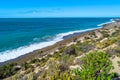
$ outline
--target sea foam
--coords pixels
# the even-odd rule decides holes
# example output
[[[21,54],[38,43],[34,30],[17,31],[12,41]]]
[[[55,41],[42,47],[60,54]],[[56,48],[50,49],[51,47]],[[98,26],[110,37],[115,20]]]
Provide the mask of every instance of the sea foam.
[[[114,19],[110,19],[110,21],[108,22],[103,23],[96,25],[98,26],[102,26],[106,24],[109,24],[115,22]]]
[[[72,31],[64,33],[57,34],[54,39],[49,41],[36,43],[26,46],[20,47],[16,49],[10,50],[5,51],[0,53],[0,62],[2,62],[13,59],[26,54],[35,51],[33,50],[37,50],[45,47],[50,46],[56,43],[57,42],[61,41],[62,39],[63,41],[63,37],[69,35],[80,32],[91,31],[89,30],[98,29],[96,28],[90,28],[92,29],[88,29],[82,30]],[[98,28],[100,28],[99,26]]]

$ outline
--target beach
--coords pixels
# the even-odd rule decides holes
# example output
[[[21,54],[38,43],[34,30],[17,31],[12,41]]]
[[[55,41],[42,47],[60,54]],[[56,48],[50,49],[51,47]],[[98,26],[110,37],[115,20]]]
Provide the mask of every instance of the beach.
[[[0,80],[120,80],[120,10],[119,12],[120,4],[120,0],[102,0],[98,1],[94,0],[93,1],[87,0],[59,0],[61,1],[55,0],[1,0],[0,5]]]
[[[63,37],[64,39],[64,40],[57,42],[54,44],[50,46],[40,49],[34,51],[23,55],[13,59],[5,61],[6,62],[0,62],[0,66],[1,65],[7,64],[13,62],[20,64],[26,61],[27,61],[37,58],[41,58],[45,56],[47,56],[54,53],[55,51],[64,46],[66,46],[70,44],[74,44],[77,40],[81,40],[81,42],[83,38],[86,38],[84,37],[92,33],[93,32],[98,32],[98,30],[105,29],[103,28],[108,28],[114,25],[119,25],[115,23],[117,22],[108,22],[110,23],[105,23],[101,25],[102,27],[97,29],[89,30],[83,32],[79,32],[69,35]],[[99,37],[99,32],[98,34]]]
[[[48,80],[54,75],[59,77],[60,76],[59,73],[62,75],[66,75],[66,71],[69,71],[68,74],[70,77],[74,77],[74,70],[78,69],[80,71],[84,70],[82,66],[82,64],[87,65],[82,62],[87,61],[88,59],[87,64],[91,64],[90,63],[95,67],[101,67],[97,64],[101,64],[103,67],[105,65],[112,68],[109,71],[110,75],[112,75],[112,73],[117,73],[118,76],[120,76],[120,71],[119,67],[120,57],[119,53],[120,49],[120,23],[118,19],[116,20],[118,21],[115,20],[111,22],[103,23],[99,28],[78,33],[79,32],[65,36],[63,40],[55,43],[55,44],[49,46],[41,49],[36,50],[27,54],[21,56],[14,59],[9,60],[0,64],[2,72],[0,73],[2,78],[6,80],[19,79],[28,78],[28,79],[32,76],[35,78],[42,80],[43,79],[48,79]],[[12,70],[13,70],[10,76],[4,75],[3,73],[9,72]],[[113,78],[116,78],[116,76],[113,76]],[[57,73],[58,75],[55,74]],[[5,72],[4,70],[5,68]]]
[[[16,18],[18,19],[0,19],[1,24],[0,25],[0,59],[0,63],[17,58],[24,55],[30,55],[27,53],[30,53],[39,49],[41,49],[52,45],[63,40],[65,40],[69,38],[71,38],[71,36],[78,35],[84,32],[90,31],[101,27],[99,24],[106,22],[109,22],[111,18],[41,18],[35,19],[37,18],[26,19],[22,19]],[[7,23],[8,22],[10,23]]]
[[[88,32],[84,32],[79,34],[69,35],[70,37],[65,39],[65,40],[60,41],[51,46],[46,47],[38,50],[36,50],[27,54],[21,56],[17,58],[13,59],[3,62],[0,63],[0,65],[9,64],[7,63],[16,62],[19,64],[20,64],[25,61],[26,61],[40,57],[42,57],[46,55],[50,55],[48,54],[53,53],[59,48],[65,46],[74,42],[75,39],[80,38],[87,34],[90,34],[88,33],[92,31],[86,31]],[[38,54],[38,53],[42,51],[42,53]]]

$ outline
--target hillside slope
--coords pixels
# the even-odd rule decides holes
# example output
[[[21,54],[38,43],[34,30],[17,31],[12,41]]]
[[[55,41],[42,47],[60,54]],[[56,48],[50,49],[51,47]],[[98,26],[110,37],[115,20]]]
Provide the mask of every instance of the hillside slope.
[[[104,80],[119,79],[120,75],[120,23],[118,19],[117,21],[112,23],[103,25],[105,27],[88,32],[84,33],[80,35],[73,36],[72,39],[67,42],[63,45],[59,45],[53,50],[46,53],[45,51],[41,50],[40,49],[37,53],[37,56],[28,60],[22,61],[20,63],[18,62],[7,64],[1,67],[0,68],[0,78],[6,80],[102,80],[100,79]]]

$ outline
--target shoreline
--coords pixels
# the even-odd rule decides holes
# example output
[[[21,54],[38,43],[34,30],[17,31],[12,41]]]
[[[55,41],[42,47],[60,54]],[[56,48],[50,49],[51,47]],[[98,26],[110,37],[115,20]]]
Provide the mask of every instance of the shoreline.
[[[87,34],[93,30],[89,30],[91,31],[87,31],[78,33],[73,33],[75,34],[69,35],[64,37],[64,40],[57,42],[54,44],[50,46],[40,49],[34,51],[20,56],[16,58],[9,60],[8,60],[4,62],[0,62],[0,66],[10,63],[11,63],[14,62],[12,63],[17,62],[19,64],[24,61],[25,61],[36,58],[37,56],[41,57],[50,53],[53,52],[59,48],[63,46],[65,46],[70,43],[74,41],[74,38],[75,40],[78,36],[82,36],[81,37],[86,34]],[[38,54],[38,52],[40,52],[42,51],[44,53]]]
[[[54,53],[57,49],[63,46],[67,46],[66,45],[71,43],[74,42],[75,39],[77,39],[81,38],[90,33],[94,31],[99,30],[104,28],[108,25],[113,23],[115,22],[110,22],[112,23],[109,23],[101,25],[102,27],[99,28],[99,27],[95,29],[82,32],[76,33],[66,36],[63,37],[64,40],[57,42],[54,44],[50,46],[40,49],[34,51],[20,56],[16,58],[9,60],[8,60],[4,62],[0,62],[0,66],[10,63],[16,62],[14,63],[20,64],[25,61],[28,61],[35,58],[40,57],[38,58],[45,56],[45,55],[49,55],[50,53]],[[41,50],[43,53],[40,54]],[[39,55],[38,53],[39,51]]]
[[[68,38],[64,38],[64,40],[57,42],[54,44],[50,46],[40,49],[34,51],[20,56],[16,58],[9,60],[8,60],[4,62],[0,62],[0,66],[2,66],[9,63],[15,63],[13,62],[20,64],[25,61],[27,61],[35,58],[39,56],[40,57],[42,57],[49,54],[55,52],[58,48],[68,45],[66,44],[71,44],[69,43],[74,42],[75,39],[85,36],[87,34],[88,34],[93,31],[100,29],[100,28],[96,29],[83,32],[78,33],[74,33],[74,35],[69,35],[70,37]],[[40,52],[42,51],[44,53],[38,54],[38,52]]]
[[[18,57],[23,55],[28,54],[37,50],[50,46],[55,44],[56,43],[69,38],[75,35],[81,34],[81,33],[92,30],[100,28],[98,27],[94,28],[91,28],[82,30],[78,30],[66,32],[57,34],[52,38],[50,40],[42,42],[30,44],[30,45],[23,46],[12,50],[7,50],[3,52],[1,52],[0,57],[0,63],[13,59],[17,58]],[[11,56],[12,55],[14,56]]]

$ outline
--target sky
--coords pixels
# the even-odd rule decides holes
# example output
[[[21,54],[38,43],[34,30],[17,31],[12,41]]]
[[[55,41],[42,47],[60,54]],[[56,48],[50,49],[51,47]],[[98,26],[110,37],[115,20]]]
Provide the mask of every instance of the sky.
[[[50,17],[120,17],[120,0],[0,0],[0,18],[27,18]]]

